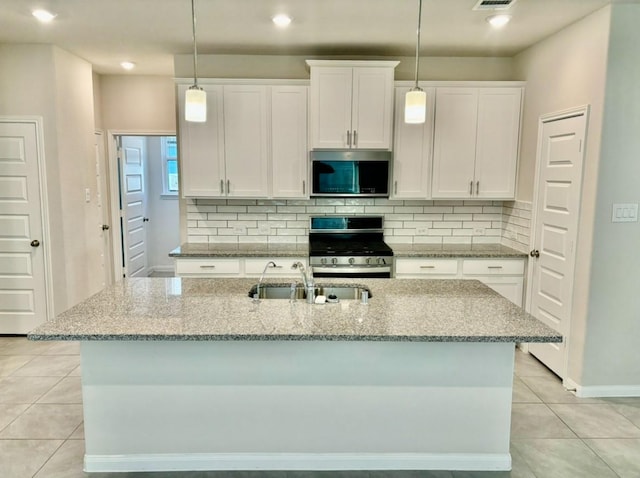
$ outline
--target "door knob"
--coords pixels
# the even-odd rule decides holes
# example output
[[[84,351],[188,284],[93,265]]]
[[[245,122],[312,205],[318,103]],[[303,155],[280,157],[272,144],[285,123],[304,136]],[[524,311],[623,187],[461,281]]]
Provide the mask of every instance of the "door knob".
[[[143,218],[143,222],[149,222],[149,218],[145,217]]]
[[[105,224],[103,224],[101,228],[102,228],[103,231],[105,231],[110,229],[110,226]]]
[[[535,249],[530,251],[530,256],[533,257],[538,258],[540,255],[539,250],[538,250]]]
[[[39,247],[40,244],[39,240],[35,239],[36,240],[32,240],[30,244],[33,247]]]

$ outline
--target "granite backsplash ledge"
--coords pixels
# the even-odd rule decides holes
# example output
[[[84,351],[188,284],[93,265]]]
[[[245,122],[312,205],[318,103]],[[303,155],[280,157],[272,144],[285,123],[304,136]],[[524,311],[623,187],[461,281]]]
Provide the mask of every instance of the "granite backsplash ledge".
[[[528,225],[531,215],[531,204],[518,201],[448,201],[394,200],[382,198],[312,198],[308,200],[245,200],[223,199],[187,199],[187,243],[308,243],[309,216],[330,214],[361,215],[383,215],[385,219],[385,241],[392,244],[504,244],[519,250],[527,249],[529,233]]]

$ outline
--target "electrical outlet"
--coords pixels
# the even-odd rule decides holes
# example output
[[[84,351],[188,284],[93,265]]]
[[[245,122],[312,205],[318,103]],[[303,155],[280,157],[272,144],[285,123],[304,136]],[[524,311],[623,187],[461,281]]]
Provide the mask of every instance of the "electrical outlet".
[[[233,233],[237,235],[245,235],[247,234],[247,230],[246,226],[233,226]]]
[[[418,227],[416,230],[416,234],[419,235],[427,235],[429,229],[426,227]]]
[[[473,230],[473,234],[477,236],[484,236],[486,232],[485,228],[481,227],[475,227]]]

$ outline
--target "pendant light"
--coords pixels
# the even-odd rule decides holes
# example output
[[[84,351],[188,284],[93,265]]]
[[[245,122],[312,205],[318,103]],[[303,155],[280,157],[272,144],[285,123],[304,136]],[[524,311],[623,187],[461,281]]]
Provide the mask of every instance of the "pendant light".
[[[193,36],[193,41],[194,81],[194,85],[188,88],[185,94],[185,120],[189,122],[206,122],[207,112],[207,105],[206,92],[198,86],[197,63],[196,23],[195,5],[194,4],[195,0],[191,0]]]
[[[405,102],[405,123],[419,124],[425,122],[426,114],[426,94],[418,85],[419,57],[421,22],[422,0],[419,0],[418,24],[417,31],[415,76],[415,86],[410,91],[406,93]]]

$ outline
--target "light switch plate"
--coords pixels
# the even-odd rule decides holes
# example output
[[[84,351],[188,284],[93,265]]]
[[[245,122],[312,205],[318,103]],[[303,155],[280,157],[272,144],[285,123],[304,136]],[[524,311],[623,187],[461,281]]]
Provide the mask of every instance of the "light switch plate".
[[[628,203],[626,204],[613,204],[612,213],[612,222],[638,222],[638,203]]]

